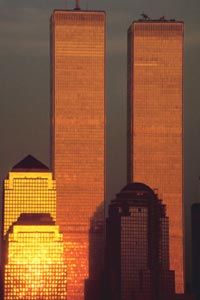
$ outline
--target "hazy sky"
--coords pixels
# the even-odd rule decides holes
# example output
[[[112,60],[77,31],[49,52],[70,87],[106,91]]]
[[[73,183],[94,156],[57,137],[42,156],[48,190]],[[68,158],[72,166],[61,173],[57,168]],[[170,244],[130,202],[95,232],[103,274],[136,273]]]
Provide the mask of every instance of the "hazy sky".
[[[28,154],[32,154],[48,165],[49,159],[49,126],[50,122],[49,115],[50,100],[49,33],[49,18],[53,9],[58,8],[71,8],[75,5],[73,0],[0,0],[0,142],[0,175],[2,179],[13,165]],[[90,9],[105,10],[107,14],[107,127],[108,179],[108,200],[126,183],[126,75],[127,29],[132,21],[140,18],[140,13],[144,12],[154,19],[164,15],[169,18],[174,18],[185,21],[185,197],[187,221],[187,233],[189,229],[189,208],[191,203],[197,201],[200,196],[198,178],[200,174],[200,67],[200,0],[195,0],[81,0],[82,9]],[[189,233],[186,240],[189,242]]]

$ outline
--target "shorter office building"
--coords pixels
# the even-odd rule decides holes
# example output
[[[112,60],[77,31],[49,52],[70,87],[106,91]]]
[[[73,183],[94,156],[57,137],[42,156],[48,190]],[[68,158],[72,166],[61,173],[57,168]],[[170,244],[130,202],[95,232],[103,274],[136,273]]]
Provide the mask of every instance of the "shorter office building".
[[[14,166],[4,181],[3,202],[4,211],[3,224],[3,232],[5,236],[10,227],[13,223],[17,221],[21,213],[50,213],[54,221],[56,220],[56,183],[54,179],[53,180],[53,175],[49,168],[32,156],[28,155]]]
[[[175,273],[169,269],[169,221],[165,211],[165,207],[152,189],[146,185],[141,183],[133,183],[126,185],[111,203],[109,206],[109,215],[107,219],[106,240],[106,278],[108,294],[106,299],[113,300],[164,300],[175,299]]]
[[[59,228],[55,223],[49,214],[21,214],[17,221],[11,226],[5,237],[4,260],[5,265],[4,272],[4,300],[34,300],[38,299],[49,300],[65,300],[67,296],[66,268],[63,257],[63,235],[60,233]]]

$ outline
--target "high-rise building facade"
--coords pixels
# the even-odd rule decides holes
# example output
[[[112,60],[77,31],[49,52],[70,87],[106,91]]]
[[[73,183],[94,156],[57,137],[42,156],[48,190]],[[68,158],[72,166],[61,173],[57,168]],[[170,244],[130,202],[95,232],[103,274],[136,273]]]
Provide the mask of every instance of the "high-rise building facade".
[[[144,184],[140,183],[130,183],[121,190],[109,206],[109,214],[106,224],[106,281],[108,285],[107,289],[108,293],[107,300],[162,300],[175,299],[175,278],[174,271],[169,270],[169,221],[165,211],[165,207],[151,188]]]
[[[176,280],[176,291],[180,293],[184,291],[184,250],[183,246],[184,242],[183,193],[183,43],[184,27],[183,22],[169,21],[161,19],[159,20],[141,20],[133,23],[130,27],[128,33],[128,182],[137,181],[144,182],[150,186],[157,188],[166,206],[169,219],[170,251],[170,268],[175,270]]]
[[[100,204],[104,201],[105,185],[105,174],[104,170],[105,164],[105,129],[105,96],[105,13],[96,11],[68,10],[55,10],[52,15],[51,22],[51,84],[52,106],[52,165],[57,185],[57,221],[64,235],[66,257],[68,268],[68,300],[83,300],[84,288],[84,281],[88,276],[88,250],[90,221]]]
[[[4,237],[12,224],[17,220],[21,213],[50,213],[55,222],[56,219],[56,189],[55,180],[53,180],[51,171],[46,166],[30,155],[29,155],[21,161],[12,168],[11,172],[9,172],[8,177],[4,182],[4,214],[3,225]]]
[[[55,223],[49,214],[21,214],[17,221],[13,223],[6,235],[5,239],[6,243],[5,256],[5,270],[4,293],[4,300],[34,300],[38,299],[49,300],[65,300],[67,296],[67,281],[66,266],[64,263],[64,256],[63,237]]]

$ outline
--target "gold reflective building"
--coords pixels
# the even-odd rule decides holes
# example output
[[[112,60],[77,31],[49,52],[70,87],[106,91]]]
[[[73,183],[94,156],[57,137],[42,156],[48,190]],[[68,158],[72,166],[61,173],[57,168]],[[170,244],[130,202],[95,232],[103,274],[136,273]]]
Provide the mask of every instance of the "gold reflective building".
[[[133,23],[129,29],[128,34],[128,102],[128,126],[129,130],[128,135],[128,181],[143,182],[150,186],[158,188],[159,196],[163,199],[166,206],[170,225],[169,229],[170,239],[170,269],[175,270],[176,274],[176,291],[180,293],[184,291],[184,257],[183,244],[184,240],[183,235],[184,228],[183,211],[183,46],[184,24],[180,22],[162,20],[150,21],[138,21]]]
[[[55,222],[56,219],[56,189],[55,180],[52,179],[52,174],[46,166],[30,155],[29,155],[17,164],[13,168],[9,173],[8,177],[4,182],[4,221],[3,225],[4,229],[4,235],[6,234],[10,226],[17,220],[21,213],[50,213]]]
[[[73,10],[75,11],[54,10],[51,20],[51,71],[52,83],[51,87],[52,99],[52,165],[57,185],[57,221],[64,235],[65,247],[68,269],[68,300],[83,300],[84,288],[84,281],[88,276],[88,232],[91,219],[97,208],[104,200],[105,184],[104,165],[105,147],[104,116],[105,112],[104,105],[105,81],[104,71],[105,51],[105,12]]]
[[[22,214],[10,229],[6,236],[7,245],[5,253],[6,253],[5,269],[4,298],[6,300],[34,300],[38,299],[49,300],[65,300],[67,295],[66,282],[67,275],[63,257],[63,237],[58,228],[55,224],[49,214]]]

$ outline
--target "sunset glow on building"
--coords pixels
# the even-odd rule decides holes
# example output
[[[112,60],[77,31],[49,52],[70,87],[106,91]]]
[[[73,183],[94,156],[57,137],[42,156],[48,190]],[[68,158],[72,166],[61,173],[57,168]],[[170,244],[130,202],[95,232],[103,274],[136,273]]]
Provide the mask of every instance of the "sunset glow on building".
[[[17,220],[21,213],[50,213],[54,220],[56,220],[56,190],[55,181],[52,177],[52,174],[47,167],[33,157],[29,155],[24,159],[14,166],[10,173],[9,171],[8,178],[4,182],[4,235],[6,234],[10,226]]]
[[[162,198],[167,210],[167,214],[169,218],[170,254],[170,269],[175,270],[176,282],[176,291],[180,293],[184,291],[184,235],[183,200],[183,46],[184,26],[182,22],[168,21],[163,21],[159,20],[155,21],[135,21],[129,29],[128,36],[129,47],[128,52],[128,133],[128,178],[129,182],[135,181],[143,182],[158,189],[158,195]]]
[[[52,99],[52,165],[57,185],[57,222],[64,234],[65,252],[68,268],[68,300],[82,300],[84,295],[84,282],[88,275],[88,260],[90,220],[95,213],[99,205],[104,202],[105,185],[104,166],[105,148],[104,113],[105,73],[104,69],[105,53],[105,12],[73,10],[75,11],[54,10],[51,20],[51,73],[52,83],[51,87]]]
[[[34,216],[33,223],[31,218],[33,218],[30,213],[30,218],[27,223],[27,215],[24,221],[23,214],[14,225],[7,235],[6,240],[7,245],[6,249],[5,268],[4,299],[7,300],[32,300],[36,299],[51,300],[65,300],[67,295],[66,268],[63,257],[63,237],[59,230],[59,227],[55,225],[50,216],[41,215],[40,218]],[[39,219],[44,219],[46,224],[42,221]]]

